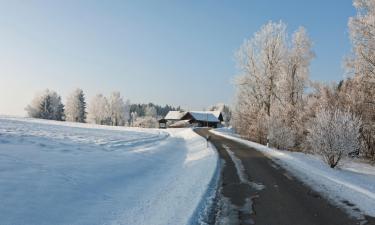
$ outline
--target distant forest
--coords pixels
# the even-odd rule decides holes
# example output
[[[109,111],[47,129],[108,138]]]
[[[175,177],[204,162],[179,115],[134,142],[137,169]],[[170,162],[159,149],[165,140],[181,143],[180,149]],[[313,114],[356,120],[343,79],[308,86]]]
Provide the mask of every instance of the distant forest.
[[[154,107],[156,110],[157,117],[165,117],[166,115],[169,111],[173,111],[182,110],[180,106],[176,107],[178,108],[168,105],[162,106],[154,104],[155,103],[150,103],[146,104],[131,104],[130,107],[130,113],[136,112],[139,117],[143,117],[146,116],[146,108]]]

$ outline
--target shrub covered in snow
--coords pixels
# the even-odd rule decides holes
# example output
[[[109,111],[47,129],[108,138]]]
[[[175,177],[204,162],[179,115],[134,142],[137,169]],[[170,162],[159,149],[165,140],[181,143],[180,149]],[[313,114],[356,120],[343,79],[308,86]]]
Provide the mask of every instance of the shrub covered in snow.
[[[340,160],[351,152],[355,151],[360,147],[359,138],[360,134],[359,132],[361,125],[361,120],[357,117],[347,111],[343,111],[338,109],[334,109],[322,108],[311,121],[309,125],[307,140],[308,144],[316,154],[320,154],[329,165],[333,168],[338,164]]]

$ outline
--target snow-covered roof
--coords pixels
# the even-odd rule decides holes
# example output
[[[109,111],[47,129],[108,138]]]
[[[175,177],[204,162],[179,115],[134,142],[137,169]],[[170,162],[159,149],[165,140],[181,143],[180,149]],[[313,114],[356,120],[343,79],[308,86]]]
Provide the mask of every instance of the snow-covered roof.
[[[211,111],[212,114],[216,116],[215,117],[219,118],[220,114],[221,116],[221,111]]]
[[[189,112],[196,120],[201,121],[216,122],[220,122],[218,118],[214,113],[214,111],[191,111]]]
[[[175,111],[169,111],[165,117],[166,120],[180,120],[186,113],[187,112]]]
[[[222,112],[220,111],[193,111],[191,112],[203,114],[205,115],[207,113],[214,115],[215,117],[219,119],[220,116]]]

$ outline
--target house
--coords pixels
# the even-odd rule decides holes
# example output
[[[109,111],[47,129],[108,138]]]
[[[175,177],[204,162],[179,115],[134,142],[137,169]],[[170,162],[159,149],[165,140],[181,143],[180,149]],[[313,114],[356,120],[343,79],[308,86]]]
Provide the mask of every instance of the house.
[[[206,127],[204,126],[211,127],[218,127],[218,123],[219,125],[221,122],[217,116],[221,116],[220,115],[216,115],[212,112],[208,111],[189,111],[191,112],[187,112],[181,119],[182,120],[189,120],[189,122],[192,126],[197,127]]]
[[[216,127],[220,126],[221,122],[223,121],[223,117],[220,111],[190,111],[186,112],[176,111],[170,111],[165,117],[164,119],[167,120],[167,126],[176,128],[181,127],[206,127],[204,126],[212,127]]]

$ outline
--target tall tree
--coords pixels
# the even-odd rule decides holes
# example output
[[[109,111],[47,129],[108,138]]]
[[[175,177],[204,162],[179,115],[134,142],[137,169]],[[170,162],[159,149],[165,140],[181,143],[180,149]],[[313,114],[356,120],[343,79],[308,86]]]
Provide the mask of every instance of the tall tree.
[[[305,102],[303,98],[305,89],[308,84],[310,63],[314,56],[312,49],[312,43],[306,32],[305,28],[301,27],[292,35],[292,39],[287,49],[284,58],[283,70],[279,80],[277,93],[278,97],[271,116],[270,121],[269,139],[277,146],[287,148],[291,148],[302,144],[304,135],[304,126],[303,115]]]
[[[353,4],[357,11],[357,15],[349,19],[349,23],[348,23],[352,45],[352,55],[347,60],[347,67],[349,72],[353,78],[343,83],[343,96],[351,106],[352,111],[362,118],[361,138],[362,142],[362,153],[368,157],[370,157],[375,161],[375,77],[375,1],[371,0],[354,0],[354,4]]]
[[[305,29],[301,27],[293,34],[291,40],[287,39],[286,26],[283,22],[274,23],[270,22],[265,25],[250,39],[245,41],[236,54],[238,66],[241,74],[236,81],[237,88],[236,105],[233,117],[233,123],[237,129],[241,129],[242,134],[258,142],[265,143],[267,139],[273,138],[272,142],[277,146],[294,146],[291,141],[298,139],[294,136],[298,133],[303,133],[298,125],[300,121],[300,115],[303,110],[303,98],[304,90],[307,84],[310,63],[314,55],[311,49],[312,45]],[[282,134],[279,130],[283,130]]]
[[[314,56],[312,49],[312,43],[306,32],[305,28],[301,27],[293,34],[292,43],[285,56],[284,72],[282,75],[279,86],[279,92],[280,98],[285,106],[290,104],[291,108],[300,109],[303,101],[304,88],[305,90],[309,76],[309,71],[310,63]]]
[[[89,105],[88,106],[88,120],[92,123],[100,124],[101,125],[110,125],[109,122],[110,121],[109,106],[108,99],[101,94],[98,94],[92,98]]]
[[[78,89],[75,90],[68,96],[66,104],[66,108],[65,112],[67,121],[77,122],[81,122],[82,123],[86,122],[86,105],[85,98],[84,94],[82,90],[78,88]]]
[[[157,111],[155,106],[149,105],[148,107],[147,105],[145,112],[145,116],[155,118],[157,117]]]
[[[250,98],[251,96],[255,102],[260,108],[264,109],[267,115],[270,116],[271,106],[276,97],[276,85],[279,79],[280,71],[282,71],[283,59],[285,55],[286,45],[286,25],[281,22],[277,23],[269,22],[260,29],[260,31],[256,32],[253,38],[246,40],[237,53],[237,58],[238,66],[241,72],[241,76],[236,80],[239,88],[245,87]]]
[[[128,101],[124,102],[123,98],[121,96],[120,92],[114,92],[110,95],[109,100],[109,109],[111,121],[111,125],[116,126],[121,126],[125,125],[128,121],[130,116],[130,106]]]

